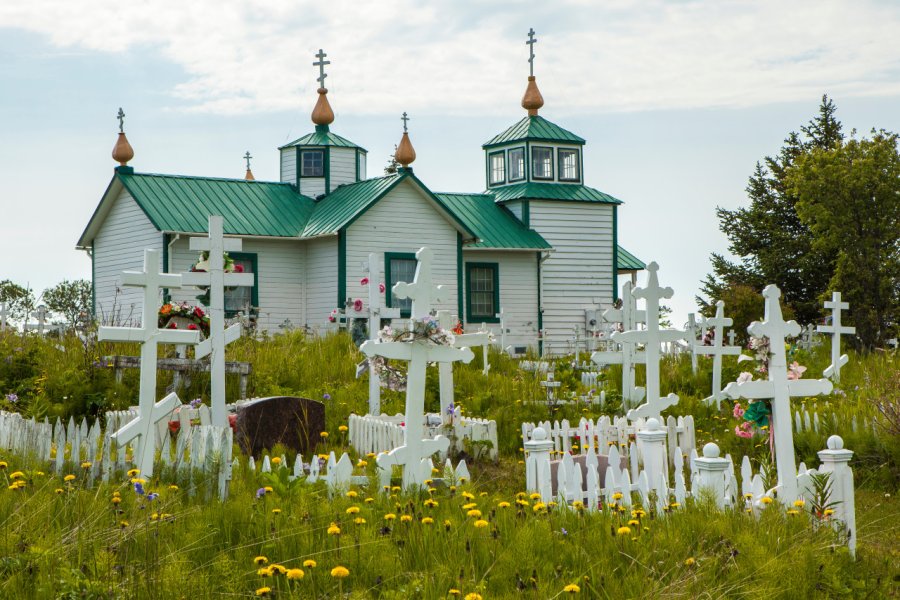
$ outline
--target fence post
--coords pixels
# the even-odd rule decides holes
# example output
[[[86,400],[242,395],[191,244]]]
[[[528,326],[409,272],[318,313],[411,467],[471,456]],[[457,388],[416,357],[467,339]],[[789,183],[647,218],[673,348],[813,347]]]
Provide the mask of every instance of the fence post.
[[[525,445],[525,450],[528,454],[526,479],[528,484],[528,491],[541,493],[543,502],[547,503],[552,500],[552,487],[550,463],[550,451],[553,447],[553,442],[547,439],[547,431],[542,427],[537,427],[532,432],[532,438]]]
[[[697,458],[695,461],[698,472],[697,483],[697,490],[692,490],[692,494],[696,499],[699,489],[709,489],[713,492],[717,505],[721,508],[725,508],[725,472],[729,466],[729,460],[720,457],[720,449],[715,443],[707,443],[703,448],[703,457]]]
[[[828,502],[835,502],[834,511],[834,517],[846,525],[848,533],[848,545],[851,556],[855,557],[856,540],[854,478],[852,470],[848,464],[853,455],[852,451],[843,448],[844,442],[840,436],[832,435],[827,439],[827,449],[817,452],[821,463],[819,473],[831,473],[831,493]]]
[[[646,421],[643,429],[637,430],[636,435],[639,446],[639,451],[643,459],[643,469],[651,486],[655,487],[659,495],[666,493],[661,487],[660,483],[661,479],[668,480],[667,473],[667,467],[665,459],[665,448],[667,433],[662,428],[659,421],[655,418],[651,418]]]

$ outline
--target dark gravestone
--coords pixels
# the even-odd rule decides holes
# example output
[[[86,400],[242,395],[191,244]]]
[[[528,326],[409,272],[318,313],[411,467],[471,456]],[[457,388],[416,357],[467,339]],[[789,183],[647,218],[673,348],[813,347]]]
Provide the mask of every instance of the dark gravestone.
[[[237,406],[236,433],[237,443],[247,455],[259,456],[264,449],[270,449],[279,443],[300,453],[308,453],[320,438],[320,433],[325,430],[325,404],[305,398],[291,397],[270,397],[253,400]]]

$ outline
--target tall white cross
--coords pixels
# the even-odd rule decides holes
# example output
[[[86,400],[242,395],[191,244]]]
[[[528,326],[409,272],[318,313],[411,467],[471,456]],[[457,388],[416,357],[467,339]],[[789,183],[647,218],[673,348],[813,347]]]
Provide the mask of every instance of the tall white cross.
[[[758,338],[765,337],[769,338],[770,356],[768,367],[768,380],[729,383],[724,390],[725,395],[732,398],[771,399],[771,421],[776,463],[780,488],[779,498],[789,506],[798,498],[797,476],[792,431],[790,397],[804,397],[830,393],[833,388],[832,383],[826,379],[813,380],[809,379],[788,380],[785,337],[799,335],[800,327],[794,320],[784,322],[779,300],[781,290],[772,284],[764,288],[765,308],[765,321],[753,322],[748,328],[749,334]]]
[[[378,340],[382,319],[400,318],[400,308],[389,308],[382,306],[382,295],[379,287],[380,271],[379,266],[380,262],[378,253],[370,253],[366,269],[369,281],[368,286],[368,328],[369,340],[374,342]],[[377,415],[381,413],[381,383],[379,375],[376,373],[374,365],[369,361],[369,407],[368,414]]]
[[[672,342],[685,338],[686,332],[672,329],[660,329],[660,320],[659,300],[672,298],[674,291],[669,287],[663,288],[659,285],[657,273],[659,267],[655,261],[646,266],[649,273],[649,280],[646,287],[635,288],[633,293],[635,298],[644,298],[646,305],[646,329],[612,333],[612,340],[619,342],[645,343],[646,365],[646,403],[627,412],[628,419],[645,418],[660,418],[661,411],[678,403],[679,397],[671,392],[666,398],[660,398],[659,371],[660,347],[662,343]]]
[[[636,405],[643,397],[644,389],[635,386],[635,364],[646,362],[646,356],[645,352],[638,352],[636,348],[637,344],[629,341],[620,341],[621,351],[593,352],[591,358],[593,362],[600,365],[613,364],[622,364],[622,392],[623,402],[626,407]],[[624,331],[638,330],[640,324],[646,323],[646,311],[636,309],[636,299],[633,294],[633,284],[629,280],[623,284],[622,293],[622,309],[607,309],[602,314],[603,319],[610,323],[621,323]]]
[[[686,329],[688,336],[689,349],[691,353],[692,374],[696,374],[698,369],[698,364],[697,353],[694,351],[697,344],[698,334],[700,330],[694,313],[688,313],[688,321]]]
[[[408,361],[404,445],[378,457],[377,461],[380,468],[389,470],[394,464],[403,466],[403,483],[405,487],[419,487],[430,477],[430,469],[426,472],[423,466],[433,453],[446,451],[449,447],[449,440],[442,435],[430,440],[423,440],[425,379],[426,366],[430,361],[439,363],[459,361],[468,362],[474,357],[470,349],[431,344],[428,340],[417,339],[410,341],[380,342],[366,341],[360,348],[368,356],[382,356],[389,359]],[[413,283],[398,282],[393,288],[393,292],[399,299],[412,298],[411,330],[429,314],[432,303],[444,295],[443,286],[435,286],[432,282],[431,265],[433,254],[430,248],[422,248],[415,254],[418,262]]]
[[[41,304],[37,309],[37,310],[31,313],[31,317],[33,317],[37,320],[37,324],[25,324],[25,330],[32,330],[37,331],[40,336],[43,336],[45,332],[47,318],[50,312],[45,305]]]
[[[835,383],[840,383],[840,370],[849,360],[847,354],[841,355],[840,352],[841,341],[840,339],[842,334],[854,334],[856,331],[855,327],[842,326],[841,321],[841,311],[849,309],[849,303],[841,301],[841,292],[833,292],[832,300],[824,303],[826,309],[832,309],[832,325],[817,326],[817,331],[830,334],[832,338],[831,349],[831,364],[827,367],[823,373],[825,377],[831,377]]]
[[[723,345],[724,339],[724,328],[733,326],[733,319],[724,317],[724,301],[720,300],[716,303],[716,312],[715,317],[706,320],[705,325],[713,327],[713,346],[707,346],[695,342],[693,349],[695,354],[713,355],[712,386],[712,395],[704,400],[709,403],[715,400],[717,411],[720,407],[720,403],[723,398],[721,390],[721,380],[722,358],[726,355],[738,355],[742,352],[740,347]]]
[[[4,331],[7,326],[7,318],[9,313],[6,302],[0,302],[0,331]]]
[[[209,234],[207,238],[197,237],[190,238],[189,246],[192,251],[208,251],[209,271],[186,272],[181,275],[183,286],[208,286],[210,291],[209,302],[210,330],[209,339],[205,340],[197,346],[195,353],[197,359],[210,355],[211,399],[211,425],[225,428],[228,424],[225,393],[225,351],[226,345],[240,338],[242,331],[241,323],[236,323],[225,329],[224,287],[247,286],[251,288],[254,284],[254,273],[225,273],[224,253],[228,251],[239,251],[242,247],[242,240],[224,237],[224,221],[222,216],[210,215],[209,220]]]
[[[160,411],[166,408],[173,401],[165,399],[160,403],[155,402],[156,392],[158,344],[197,344],[199,340],[199,331],[158,329],[158,309],[161,288],[180,288],[182,284],[181,275],[160,273],[160,250],[146,249],[144,257],[144,269],[140,272],[127,271],[122,273],[123,286],[144,287],[144,295],[141,328],[101,326],[98,331],[98,341],[137,342],[141,344],[141,365],[138,416],[112,436],[121,446],[140,436],[139,450],[135,454],[135,462],[143,476],[152,476],[156,442],[155,423],[164,416]]]

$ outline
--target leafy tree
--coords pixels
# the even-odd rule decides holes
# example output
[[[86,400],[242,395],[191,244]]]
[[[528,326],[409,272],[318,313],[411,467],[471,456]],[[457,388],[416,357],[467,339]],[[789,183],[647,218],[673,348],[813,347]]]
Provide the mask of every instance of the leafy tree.
[[[90,320],[92,305],[92,283],[86,280],[77,280],[71,281],[65,280],[55,286],[44,291],[42,297],[48,308],[52,311],[63,316],[68,324],[73,327],[79,324],[88,322]]]
[[[841,291],[843,299],[849,302],[851,319],[861,343],[866,349],[882,344],[896,332],[900,321],[900,157],[897,134],[872,130],[872,139],[856,139],[852,136],[846,143],[829,148],[815,148],[797,160],[788,174],[787,180],[791,193],[797,197],[797,213],[813,234],[813,251],[836,255],[836,267],[825,280],[828,289]]]
[[[814,234],[797,213],[798,196],[786,182],[787,173],[797,160],[816,150],[827,150],[839,145],[843,139],[840,122],[835,118],[836,106],[827,96],[823,96],[818,115],[797,133],[792,131],[787,137],[779,154],[757,163],[747,187],[750,205],[733,211],[718,206],[717,211],[721,229],[729,239],[729,251],[739,258],[735,263],[718,254],[711,255],[713,272],[702,282],[701,289],[706,298],[697,297],[703,314],[714,315],[716,299],[724,299],[728,290],[736,286],[748,286],[759,293],[767,283],[776,283],[782,291],[782,303],[791,309],[801,323],[809,323],[821,315],[820,297],[826,290],[837,257],[833,247],[814,244]]]
[[[33,294],[29,288],[21,286],[9,280],[4,280],[0,282],[0,302],[4,302],[7,306],[10,317],[17,320],[25,320],[34,308],[36,304]]]

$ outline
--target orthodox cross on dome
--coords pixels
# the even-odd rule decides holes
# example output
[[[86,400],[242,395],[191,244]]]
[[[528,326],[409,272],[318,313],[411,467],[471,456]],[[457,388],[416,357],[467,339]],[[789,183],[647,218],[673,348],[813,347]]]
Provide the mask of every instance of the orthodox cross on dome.
[[[116,327],[100,326],[97,341],[137,342],[141,344],[141,362],[138,417],[111,436],[121,446],[140,436],[139,450],[135,452],[135,463],[143,476],[152,477],[153,465],[155,454],[156,428],[153,424],[164,416],[163,411],[170,406],[174,409],[174,402],[168,397],[157,403],[155,399],[156,395],[158,344],[198,344],[200,331],[158,329],[158,309],[161,288],[182,288],[182,275],[159,273],[160,251],[147,249],[144,254],[144,269],[140,272],[124,271],[121,276],[123,286],[144,287],[144,294],[141,327]]]
[[[313,66],[319,66],[319,76],[317,79],[320,88],[325,88],[325,80],[327,76],[325,72],[325,66],[331,64],[330,61],[324,60],[327,55],[322,49],[319,49],[319,52],[315,55],[318,61],[313,63]]]
[[[835,383],[840,383],[840,370],[849,360],[848,355],[840,355],[840,338],[842,334],[855,334],[855,327],[842,326],[841,319],[841,311],[849,309],[849,303],[841,301],[841,292],[833,292],[832,300],[824,303],[825,308],[832,309],[832,325],[818,326],[817,331],[824,333],[830,333],[832,336],[832,343],[831,348],[832,362],[823,373],[825,377],[831,377]]]
[[[198,345],[195,354],[198,359],[210,355],[210,361],[212,425],[218,427],[227,427],[227,414],[225,394],[225,346],[241,337],[241,323],[236,323],[225,329],[224,298],[224,287],[242,286],[249,287],[254,286],[254,274],[225,272],[224,253],[228,251],[238,251],[242,249],[242,240],[232,238],[224,238],[224,221],[222,216],[212,215],[209,218],[209,237],[191,237],[189,244],[190,249],[209,252],[209,271],[192,271],[181,275],[182,285],[209,287],[210,293],[209,309],[210,323],[210,337]]]
[[[661,411],[678,403],[679,397],[672,393],[662,399],[660,395],[659,368],[660,344],[683,339],[687,334],[683,331],[660,328],[660,300],[672,298],[674,292],[671,287],[660,288],[657,273],[659,268],[657,262],[651,262],[647,267],[649,277],[648,286],[635,288],[633,294],[636,299],[644,298],[646,305],[646,329],[620,332],[614,332],[611,337],[616,342],[631,342],[645,345],[646,383],[646,403],[635,409],[629,410],[627,414],[628,418],[633,420],[639,417],[659,419]]]
[[[534,37],[535,35],[533,28],[530,28],[528,34],[529,39],[525,42],[529,47],[529,75],[532,76],[534,75],[534,56],[535,58],[534,49],[534,45],[538,40]]]
[[[122,108],[123,107],[119,107],[117,115],[117,118],[119,122],[120,133],[124,133],[124,123],[125,113]]]
[[[246,167],[247,171],[251,171],[251,166],[250,162],[252,158],[253,158],[249,152],[248,150],[243,157],[245,159],[246,163]]]
[[[804,397],[830,393],[834,386],[828,379],[788,379],[785,343],[785,337],[797,336],[802,328],[793,320],[784,322],[779,300],[781,293],[776,285],[768,285],[763,292],[765,299],[765,321],[753,322],[748,328],[749,334],[758,338],[765,337],[769,338],[770,358],[768,368],[768,380],[761,380],[729,383],[723,391],[725,395],[734,399],[743,398],[758,400],[771,398],[771,434],[774,438],[775,459],[780,489],[779,498],[788,506],[799,497],[791,419],[790,398],[795,397]]]
[[[724,355],[739,355],[742,348],[735,346],[724,346],[724,329],[733,325],[733,319],[724,317],[724,301],[720,300],[716,303],[716,313],[714,317],[705,320],[705,325],[713,328],[713,346],[707,346],[700,343],[693,342],[692,352],[696,354],[713,355],[712,395],[704,400],[708,403],[715,401],[717,411],[720,406],[720,402],[723,397],[721,389],[721,381],[722,359]]]
[[[403,132],[406,133],[408,132],[408,128],[407,126],[408,120],[411,120],[408,116],[405,110],[402,114],[401,120],[403,121]]]

